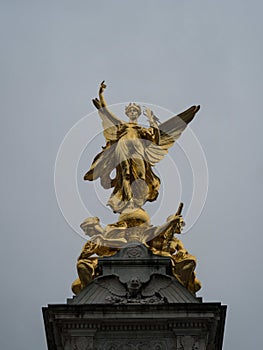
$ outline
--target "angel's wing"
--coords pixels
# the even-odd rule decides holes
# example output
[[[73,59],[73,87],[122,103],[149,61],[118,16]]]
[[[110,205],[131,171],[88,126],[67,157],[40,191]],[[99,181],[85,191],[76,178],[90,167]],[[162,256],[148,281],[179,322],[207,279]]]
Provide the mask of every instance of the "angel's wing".
[[[95,157],[91,166],[89,170],[84,176],[84,180],[88,180],[91,181],[95,180],[100,177],[101,179],[101,185],[106,189],[108,189],[112,187],[112,182],[110,176],[110,175],[112,171],[116,166],[115,155],[115,151],[117,143],[112,143],[114,144],[107,143],[106,147]],[[109,129],[106,129],[107,133]],[[104,134],[105,136],[105,132],[104,130]]]
[[[92,100],[94,105],[98,109],[98,113],[102,121],[102,123],[104,131],[104,136],[107,142],[110,141],[112,142],[117,141],[117,136],[118,126],[126,122],[117,117],[114,113],[109,110],[107,106],[102,106],[102,105],[101,101],[97,98],[96,98]]]
[[[145,151],[151,165],[154,165],[160,161],[168,152],[168,150],[180,136],[186,127],[193,119],[195,115],[199,110],[201,106],[193,106],[181,113],[171,118],[165,122],[159,125],[160,135],[159,144],[157,145],[153,143],[150,144]]]

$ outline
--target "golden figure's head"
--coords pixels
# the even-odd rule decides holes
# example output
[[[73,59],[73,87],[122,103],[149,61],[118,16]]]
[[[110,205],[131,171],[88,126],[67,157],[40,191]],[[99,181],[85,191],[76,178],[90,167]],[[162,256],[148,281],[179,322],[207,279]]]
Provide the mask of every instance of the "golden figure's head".
[[[92,236],[96,234],[96,231],[94,229],[95,226],[100,224],[100,219],[97,217],[89,217],[82,222],[80,226],[82,230],[83,230],[86,235]]]
[[[135,103],[129,103],[129,105],[125,107],[125,113],[128,117],[130,120],[130,122],[136,123],[138,119],[142,112],[141,109],[141,107]]]

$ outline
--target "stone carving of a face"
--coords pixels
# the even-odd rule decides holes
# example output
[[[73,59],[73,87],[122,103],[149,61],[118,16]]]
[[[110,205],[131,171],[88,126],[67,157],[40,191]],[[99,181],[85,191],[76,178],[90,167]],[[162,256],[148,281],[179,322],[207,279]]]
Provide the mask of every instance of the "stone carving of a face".
[[[130,297],[134,297],[138,296],[139,293],[142,286],[142,284],[139,278],[135,276],[128,281],[127,286],[127,287],[129,294]]]

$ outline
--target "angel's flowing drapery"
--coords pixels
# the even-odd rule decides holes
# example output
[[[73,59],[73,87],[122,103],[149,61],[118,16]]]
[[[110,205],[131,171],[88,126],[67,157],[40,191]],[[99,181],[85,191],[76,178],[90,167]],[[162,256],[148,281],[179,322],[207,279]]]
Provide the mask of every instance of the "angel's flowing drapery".
[[[96,156],[90,169],[85,176],[85,180],[93,180],[100,177],[102,186],[105,188],[115,187],[108,203],[115,212],[122,212],[127,206],[131,205],[135,207],[142,207],[146,201],[153,201],[157,198],[160,185],[160,179],[156,176],[152,170],[152,166],[146,153],[146,149],[152,144],[156,145],[155,138],[155,132],[153,128],[145,128],[133,123],[124,123],[115,127],[119,130],[117,130],[118,140],[114,143],[108,143],[105,148],[100,154]],[[115,178],[111,179],[110,175],[115,168],[116,170]]]
[[[115,212],[121,212],[128,206],[141,207],[147,201],[153,201],[157,198],[160,185],[160,180],[153,172],[152,167],[162,159],[167,154],[168,150],[178,138],[199,109],[199,106],[193,106],[184,112],[159,125],[156,125],[146,128],[134,123],[126,123],[118,119],[115,125],[107,118],[107,114],[102,108],[99,113],[103,121],[104,127],[104,135],[107,142],[102,152],[96,156],[89,171],[88,171],[83,179],[91,181],[100,178],[103,188],[114,188],[113,192],[108,203]],[[114,179],[110,176],[115,168],[116,172]]]
[[[167,154],[168,150],[179,137],[187,125],[194,117],[201,106],[192,106],[189,109],[159,125],[157,123],[158,119],[147,107],[145,114],[149,120],[150,125],[148,128],[137,125],[137,119],[141,113],[141,107],[135,104],[131,104],[126,107],[126,111],[133,109],[137,115],[135,119],[130,116],[130,122],[125,122],[117,117],[108,108],[102,92],[106,87],[103,80],[100,86],[99,93],[99,99],[95,98],[93,102],[97,109],[102,121],[106,145],[100,153],[95,157],[89,171],[85,174],[84,179],[91,181],[100,178],[102,186],[106,189],[114,188],[108,203],[115,212],[122,212],[126,207],[135,208],[141,208],[146,201],[153,201],[157,198],[160,185],[160,180],[157,175],[153,172],[152,167],[162,159]],[[111,174],[115,168],[115,177],[111,179]]]

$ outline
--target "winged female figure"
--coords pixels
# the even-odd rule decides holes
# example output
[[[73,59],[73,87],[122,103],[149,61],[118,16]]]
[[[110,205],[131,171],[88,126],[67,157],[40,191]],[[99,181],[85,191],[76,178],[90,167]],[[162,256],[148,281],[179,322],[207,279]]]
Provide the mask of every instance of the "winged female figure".
[[[158,119],[150,109],[146,108],[143,113],[148,118],[149,124],[149,128],[138,125],[138,118],[142,114],[141,107],[135,103],[130,103],[125,109],[125,114],[130,118],[128,122],[123,121],[113,114],[108,108],[103,94],[106,87],[104,80],[99,87],[99,98],[92,99],[102,121],[106,143],[102,150],[95,158],[88,172],[85,174],[84,179],[91,181],[100,178],[101,184],[105,189],[113,188],[108,204],[114,212],[122,213],[125,208],[141,208],[146,201],[153,201],[157,199],[158,193],[160,186],[160,180],[157,175],[153,172],[152,167],[156,164],[167,154],[169,149],[179,137],[188,124],[194,117],[200,108],[200,106],[193,106],[181,113],[160,124]],[[111,177],[115,168],[115,176]]]

